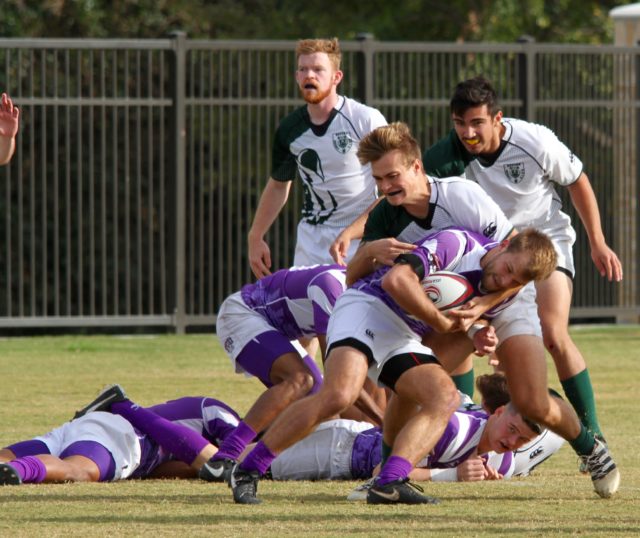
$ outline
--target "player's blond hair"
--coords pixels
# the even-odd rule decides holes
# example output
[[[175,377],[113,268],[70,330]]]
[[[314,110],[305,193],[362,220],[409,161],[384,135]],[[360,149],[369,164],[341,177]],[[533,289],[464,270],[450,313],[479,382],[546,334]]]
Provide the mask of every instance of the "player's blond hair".
[[[296,47],[296,60],[302,55],[308,55],[316,53],[326,53],[333,66],[336,71],[340,70],[341,60],[341,51],[338,38],[334,38],[330,39],[307,39],[299,40]]]
[[[360,141],[357,156],[362,165],[377,161],[389,152],[397,150],[401,152],[405,159],[405,165],[410,166],[416,159],[421,160],[421,151],[418,143],[411,133],[409,126],[405,123],[401,122],[395,122],[388,125],[379,127],[370,132]]]
[[[529,261],[525,270],[524,276],[530,280],[536,281],[543,280],[549,277],[557,267],[557,255],[551,239],[544,233],[532,228],[526,228],[520,232],[510,240],[506,251],[512,253],[519,253],[523,252],[529,254]]]

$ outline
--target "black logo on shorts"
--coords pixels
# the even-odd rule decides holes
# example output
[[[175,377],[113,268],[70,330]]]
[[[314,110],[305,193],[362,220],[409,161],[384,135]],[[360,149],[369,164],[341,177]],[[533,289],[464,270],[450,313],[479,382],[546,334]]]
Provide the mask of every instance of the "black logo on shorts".
[[[232,337],[227,337],[224,342],[224,347],[226,352],[228,353],[232,353],[234,346],[235,345],[233,340]]]
[[[372,330],[366,328],[365,333],[371,340],[374,340],[375,338],[375,336]]]
[[[540,454],[544,452],[544,448],[543,447],[539,447],[533,451],[529,454],[529,459],[533,459]]]

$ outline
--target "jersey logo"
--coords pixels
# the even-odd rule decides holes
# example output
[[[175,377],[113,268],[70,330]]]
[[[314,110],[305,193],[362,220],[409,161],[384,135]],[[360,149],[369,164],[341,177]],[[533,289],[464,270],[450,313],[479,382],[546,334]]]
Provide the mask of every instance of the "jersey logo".
[[[353,141],[350,136],[348,132],[339,132],[333,134],[333,143],[334,147],[338,152],[342,154],[346,154],[350,150],[353,145]]]
[[[496,224],[492,222],[483,230],[483,235],[488,238],[489,238],[493,237],[496,232],[497,228]]]
[[[233,350],[235,346],[232,337],[227,337],[225,340],[224,345],[225,351],[228,353],[232,353]]]
[[[524,179],[525,173],[525,168],[524,163],[516,163],[512,164],[504,164],[504,171],[508,179],[515,184],[519,183]]]

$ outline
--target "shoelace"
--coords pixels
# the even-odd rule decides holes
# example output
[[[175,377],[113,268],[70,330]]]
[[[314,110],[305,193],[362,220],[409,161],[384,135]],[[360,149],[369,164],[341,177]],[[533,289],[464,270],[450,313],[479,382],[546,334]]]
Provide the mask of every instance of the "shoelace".
[[[597,480],[605,476],[611,468],[612,460],[607,454],[603,454],[604,450],[600,450],[586,458],[585,461],[593,480]],[[606,456],[604,460],[601,457]]]

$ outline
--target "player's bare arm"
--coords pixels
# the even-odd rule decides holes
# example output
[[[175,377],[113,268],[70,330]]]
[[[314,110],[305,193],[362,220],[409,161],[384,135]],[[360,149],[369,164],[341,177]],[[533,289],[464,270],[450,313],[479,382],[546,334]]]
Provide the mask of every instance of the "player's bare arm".
[[[253,222],[248,234],[249,263],[256,278],[261,278],[271,273],[272,260],[269,247],[264,240],[265,235],[286,203],[291,186],[292,181],[282,182],[270,178],[260,198]]]
[[[590,182],[586,174],[582,173],[578,180],[568,187],[569,193],[573,204],[583,224],[589,240],[592,259],[601,275],[611,281],[621,281],[623,277],[621,262],[615,252],[607,245],[602,228],[597,201]]]
[[[347,285],[350,286],[359,279],[369,274],[381,265],[392,265],[397,257],[401,254],[414,250],[416,246],[412,244],[399,241],[394,238],[385,238],[361,244],[353,258],[347,266],[346,279]]]
[[[406,264],[396,264],[384,276],[381,283],[382,287],[394,300],[397,304],[407,312],[423,321],[439,333],[450,332],[457,330],[453,321],[439,311],[432,301],[428,298],[422,287],[420,280],[412,267]]]
[[[466,332],[470,329],[472,325],[478,321],[480,317],[492,308],[499,304],[519,291],[524,286],[516,286],[488,294],[483,296],[475,297],[458,309],[452,310],[447,313],[456,320],[460,329]]]

